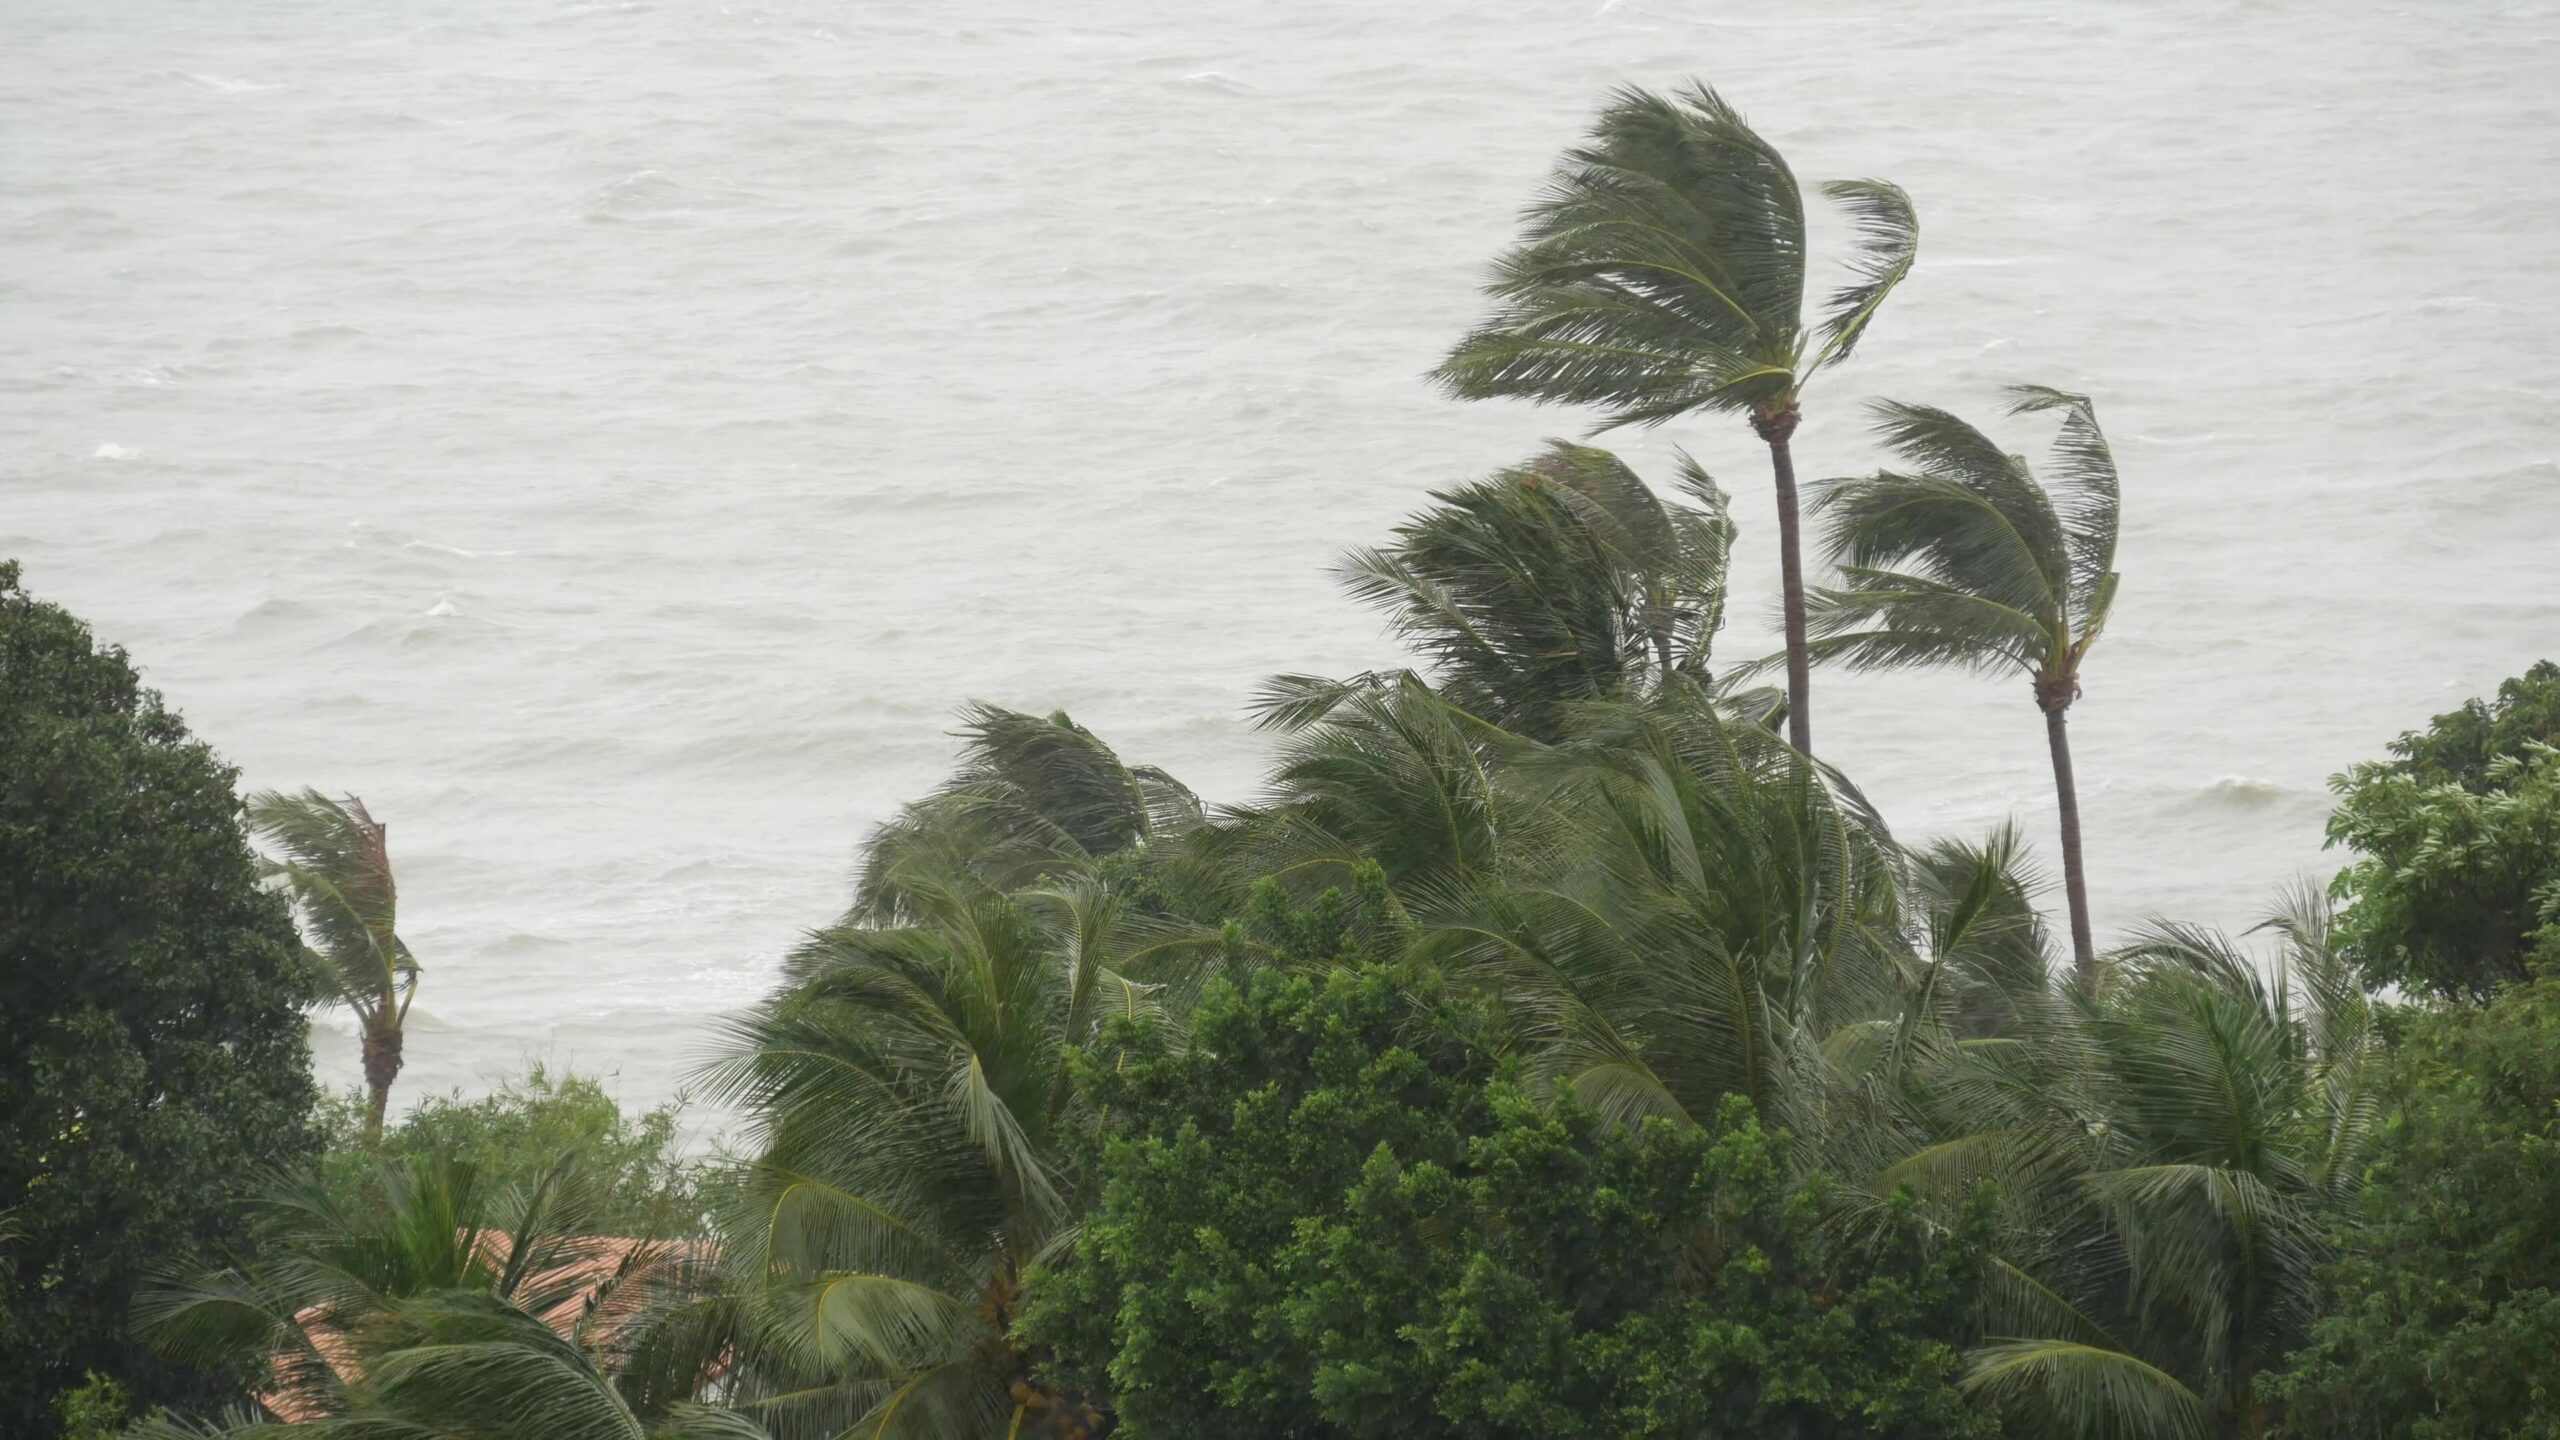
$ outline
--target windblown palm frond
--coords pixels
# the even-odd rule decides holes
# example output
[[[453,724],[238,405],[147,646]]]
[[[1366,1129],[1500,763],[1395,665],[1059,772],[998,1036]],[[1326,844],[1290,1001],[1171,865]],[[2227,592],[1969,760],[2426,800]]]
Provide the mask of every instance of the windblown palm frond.
[[[728,1055],[706,1074],[714,1092],[752,1116],[751,1150],[726,1227],[726,1261],[742,1307],[741,1369],[731,1399],[778,1435],[970,1436],[1001,1433],[1029,1364],[1006,1339],[1020,1271],[1072,1219],[1073,1205],[1055,1163],[1077,1111],[1065,1070],[1069,1048],[1101,1045],[1109,1021],[1154,1022],[1158,992],[1122,967],[1160,937],[1130,920],[1108,888],[1078,881],[1019,895],[911,886],[901,900],[915,923],[887,930],[844,924],[811,938],[786,965],[787,988],[731,1027]]]
[[[1975,1356],[1969,1384],[2000,1402],[2005,1418],[2070,1434],[2253,1434],[2254,1377],[2297,1341],[2307,1323],[2321,1240],[2367,1151],[2374,1111],[2369,1002],[2320,948],[2323,916],[2298,897],[2271,927],[2285,943],[2274,957],[2251,955],[2209,928],[2154,922],[2112,958],[2099,991],[2037,995],[2014,984],[1994,1037],[1937,1046],[1904,1083],[1892,1123],[1865,1141],[1898,1138],[1904,1152],[1874,1170],[1866,1195],[1901,1187],[1947,1202],[1988,1180],[1998,1198],[1997,1260],[1983,1315],[1994,1341]]]
[[[1531,738],[1552,739],[1572,703],[1631,694],[1646,680],[1681,672],[1704,677],[1713,637],[1723,618],[1726,561],[1733,533],[1726,496],[1696,463],[1682,456],[1679,485],[1692,504],[1666,503],[1614,454],[1555,441],[1544,455],[1484,482],[1437,493],[1432,507],[1398,528],[1392,544],[1353,553],[1339,571],[1352,595],[1386,614],[1420,653],[1436,685],[1460,708]],[[1389,677],[1369,676],[1339,685],[1286,676],[1265,693],[1266,722],[1302,728],[1361,685],[1374,689]]]
[[[207,1425],[157,1416],[127,1432],[139,1440],[771,1440],[769,1433],[744,1414],[700,1403],[636,1404],[606,1367],[608,1358],[575,1329],[564,1330],[521,1300],[464,1290],[439,1292],[389,1304],[362,1332],[347,1337],[343,1353],[362,1376],[348,1386],[341,1411],[281,1421],[244,1413]]]
[[[1258,806],[1230,811],[1225,817],[1225,857],[1240,874],[1271,877],[1311,892],[1339,882],[1363,861],[1375,861],[1398,889],[1452,883],[1501,869],[1507,855],[1534,844],[1547,827],[1537,809],[1507,787],[1501,774],[1513,759],[1536,748],[1535,743],[1457,707],[1417,678],[1346,693],[1322,721],[1287,738],[1278,756],[1266,799]]]
[[[1724,719],[1701,695],[1585,708],[1566,744],[1522,760],[1520,767],[1549,786],[1544,808],[1563,822],[1560,839],[1459,902],[1446,900],[1418,910],[1426,946],[1502,997],[1530,1054],[1530,1068],[1622,1120],[1657,1114],[1698,1120],[1728,1094],[1746,1095],[1769,1122],[1813,1135],[1811,1106],[1828,1084],[1824,1046],[1843,1029],[1898,1015],[1911,975],[1895,922],[1895,873],[1888,839],[1868,829],[1817,768],[1764,729]]]
[[[981,704],[963,712],[961,764],[951,779],[878,829],[867,843],[854,909],[857,916],[890,924],[914,918],[907,899],[910,888],[946,886],[966,878],[995,892],[1015,889],[1088,867],[1101,858],[1182,834],[1202,822],[1198,797],[1160,768],[1126,763],[1108,746],[1062,712],[1043,717]]]
[[[375,820],[354,795],[332,798],[312,789],[296,794],[268,791],[251,796],[247,804],[250,829],[277,852],[265,860],[265,871],[280,882],[296,906],[319,975],[332,1000],[366,1015],[397,1012],[414,988],[419,967],[397,933],[397,887],[387,853],[387,825]]]
[[[2019,410],[2062,409],[2066,420],[2055,450],[2056,494],[2039,485],[2026,463],[1953,415],[1933,407],[1888,403],[1877,406],[1879,436],[1911,468],[1821,483],[1814,508],[1828,523],[1828,552],[1844,569],[1844,584],[1814,591],[1808,608],[1814,655],[1859,666],[1941,664],[1988,670],[2013,668],[2058,683],[2075,683],[2081,660],[2105,623],[2116,585],[2112,567],[2118,521],[2113,463],[2086,398],[2035,387],[2021,392]]]

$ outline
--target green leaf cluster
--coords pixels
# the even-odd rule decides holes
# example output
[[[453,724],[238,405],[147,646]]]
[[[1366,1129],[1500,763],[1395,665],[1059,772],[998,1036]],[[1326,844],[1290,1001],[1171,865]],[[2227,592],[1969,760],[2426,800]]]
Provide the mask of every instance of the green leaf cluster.
[[[2329,842],[2358,852],[2332,886],[2343,903],[2340,935],[2373,983],[2477,1001],[2560,960],[2560,748],[2560,666],[2546,660],[2504,686],[2493,704],[2476,700],[2393,743],[2394,760],[2360,764],[2331,781],[2341,800],[2328,825]]]
[[[2560,1437],[2560,1238],[2554,1176],[2560,1176],[2560,978],[2542,978],[2511,988],[2485,1007],[2441,1007],[2411,1018],[2393,1061],[2386,1121],[2360,1202],[2337,1225],[2338,1260],[2323,1277],[2322,1312],[2307,1343],[2268,1388],[2284,1407],[2284,1434],[2305,1437],[2386,1436],[2433,1440],[2475,1436]]]
[[[503,1183],[530,1182],[572,1151],[580,1156],[598,1192],[590,1223],[617,1236],[691,1234],[707,1228],[713,1165],[687,1153],[683,1098],[629,1116],[596,1076],[551,1072],[539,1062],[486,1095],[466,1099],[459,1091],[420,1100],[374,1142],[366,1138],[367,1100],[353,1089],[324,1099],[316,1117],[326,1143],[320,1165],[323,1186],[349,1200],[378,1184],[378,1161],[445,1155]]]
[[[1092,1161],[1100,1195],[1070,1254],[1034,1278],[1022,1332],[1076,1388],[1110,1395],[1130,1440],[1190,1436],[1963,1436],[1995,1433],[1955,1386],[1981,1255],[1978,1238],[1931,1233],[1906,1211],[1865,1244],[1847,1246],[1822,1228],[1821,1184],[1792,1178],[1782,1138],[1763,1131],[1737,1098],[1708,1127],[1616,1126],[1577,1104],[1545,1105],[1479,1045],[1484,1017],[1412,968],[1356,962],[1320,976],[1269,970],[1241,991],[1220,984],[1200,1006],[1186,1047],[1153,1044],[1111,1065],[1086,1064],[1079,1081],[1114,1118]]]

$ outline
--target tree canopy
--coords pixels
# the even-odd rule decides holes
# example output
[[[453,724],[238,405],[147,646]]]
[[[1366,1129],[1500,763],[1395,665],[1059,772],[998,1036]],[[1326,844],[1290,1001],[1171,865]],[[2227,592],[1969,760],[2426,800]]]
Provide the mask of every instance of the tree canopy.
[[[2549,1361],[2560,1354],[2560,1211],[2552,1184],[2560,1169],[2560,977],[2543,977],[2513,988],[2482,1008],[2448,1007],[2414,1018],[2395,1058],[2369,1187],[2334,1228],[2339,1259],[2323,1277],[2320,1319],[2271,1389],[2284,1408],[2284,1433],[2301,1437],[2392,1436],[2413,1440],[2560,1435],[2560,1394]]]
[[[1971,1328],[1978,1246],[1904,1216],[1864,1243],[1846,1246],[1824,1230],[1819,1185],[1790,1175],[1784,1138],[1764,1132],[1737,1097],[1706,1127],[1618,1126],[1573,1102],[1549,1106],[1499,1068],[1471,1033],[1483,1018],[1430,997],[1427,975],[1360,960],[1355,950],[1327,974],[1266,970],[1242,993],[1220,984],[1197,1011],[1189,1043],[1085,1064],[1080,1080],[1114,1118],[1092,1164],[1098,1197],[1070,1254],[1033,1279],[1024,1332],[1082,1392],[1109,1395],[1130,1440],[1212,1435],[1262,1437],[1989,1436],[1996,1428],[1956,1387],[1959,1351]]]
[[[2495,703],[2475,700],[2392,743],[2393,760],[2362,763],[2331,781],[2341,800],[2328,826],[2329,842],[2357,853],[2332,886],[2344,903],[2340,931],[2370,981],[2478,1001],[2527,978],[2537,965],[2560,964],[2560,747],[2560,666],[2546,660],[2503,686]]]
[[[138,678],[122,651],[97,645],[81,621],[21,590],[15,564],[0,564],[0,957],[0,1211],[14,1237],[0,1244],[0,1434],[47,1436],[59,1422],[54,1398],[93,1370],[122,1379],[137,1403],[192,1403],[224,1392],[215,1378],[160,1363],[130,1332],[131,1301],[150,1268],[214,1252],[244,1235],[230,1187],[248,1167],[308,1155],[315,1144],[305,1004],[314,994],[284,902],[260,890],[230,770]]]

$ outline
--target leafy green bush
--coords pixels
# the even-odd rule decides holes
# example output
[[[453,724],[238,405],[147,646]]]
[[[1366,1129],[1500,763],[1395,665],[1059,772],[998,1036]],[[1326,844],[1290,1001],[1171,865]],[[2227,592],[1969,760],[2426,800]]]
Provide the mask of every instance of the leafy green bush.
[[[2501,986],[2522,982],[2537,965],[2560,962],[2560,749],[2560,665],[2545,662],[2504,685],[2494,705],[2476,700],[2393,743],[2394,761],[2363,763],[2332,781],[2342,800],[2329,822],[2329,841],[2351,847],[2362,857],[2341,872],[2332,888],[2343,901],[2339,933],[2374,985],[2393,984],[2450,997],[2485,1000]]]
[[[2308,1437],[2385,1436],[2438,1440],[2487,1435],[2560,1437],[2560,1203],[2554,1203],[2554,1176],[2560,1176],[2560,978],[2544,978],[2509,990],[2484,1008],[2449,1008],[2414,1017],[2395,1060],[2393,1106],[2361,1206],[2339,1236],[2340,1258],[2325,1277],[2321,1320],[2269,1389],[2286,1405],[2285,1434]]]
[[[1359,963],[1321,977],[1267,971],[1243,994],[1220,982],[1201,1003],[1187,1049],[1157,1044],[1117,1066],[1085,1065],[1078,1082],[1112,1129],[1091,1160],[1100,1196],[1070,1257],[1033,1277],[1020,1334],[1048,1351],[1063,1392],[1110,1396],[1129,1440],[1201,1436],[1543,1437],[1735,1434],[1950,1437],[1995,1433],[1954,1389],[1959,1344],[1967,1338],[1978,1252],[1970,1242],[1933,1239],[1899,1206],[1864,1247],[1828,1239],[1818,1220],[1822,1187],[1789,1182],[1782,1138],[1761,1131],[1738,1099],[1707,1132],[1656,1121],[1630,1132],[1573,1105],[1542,1105],[1481,1056],[1469,1011],[1437,1001],[1417,974]]]
[[[378,1148],[365,1142],[366,1096],[354,1088],[323,1101],[318,1119],[328,1142],[321,1177],[329,1194],[343,1198],[360,1195],[375,1182],[379,1158],[401,1159],[439,1155],[468,1164],[493,1184],[525,1182],[545,1173],[567,1152],[579,1152],[597,1193],[596,1220],[616,1234],[696,1234],[706,1229],[708,1164],[683,1152],[682,1099],[628,1117],[597,1078],[572,1074],[555,1077],[537,1063],[527,1073],[479,1099],[466,1099],[457,1091],[425,1098],[383,1132]]]

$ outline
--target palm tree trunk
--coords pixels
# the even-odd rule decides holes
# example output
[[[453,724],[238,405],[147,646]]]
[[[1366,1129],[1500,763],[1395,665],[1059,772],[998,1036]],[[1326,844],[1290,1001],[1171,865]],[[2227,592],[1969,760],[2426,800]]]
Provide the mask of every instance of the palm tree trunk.
[[[2087,896],[2076,785],[2065,719],[2070,696],[2049,694],[2040,686],[2038,701],[2045,714],[2058,803],[2064,875],[2076,974],[2083,991],[2094,994],[2097,984],[2097,970]]]
[[[1793,406],[1769,415],[1754,414],[1754,427],[1768,443],[1774,473],[1781,558],[1790,744],[1809,758],[1813,752],[1811,737],[1809,661],[1796,484],[1789,442],[1799,416]]]
[[[403,1035],[396,1026],[369,1024],[363,1032],[361,1053],[368,1093],[366,1135],[367,1141],[379,1141],[384,1124],[390,1088],[402,1065]]]

